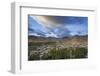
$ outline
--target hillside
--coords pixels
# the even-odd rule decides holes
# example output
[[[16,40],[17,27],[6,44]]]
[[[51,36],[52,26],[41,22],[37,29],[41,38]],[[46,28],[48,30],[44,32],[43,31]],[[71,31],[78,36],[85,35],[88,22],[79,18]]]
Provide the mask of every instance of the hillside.
[[[30,56],[34,54],[35,53],[37,53],[39,55],[39,59],[41,59],[41,57],[45,54],[47,54],[50,50],[54,49],[58,50],[57,49],[63,50],[61,49],[71,48],[75,49],[73,48],[86,48],[87,50],[88,40],[88,36],[87,35],[85,36],[76,36],[61,38],[56,38],[50,37],[46,38],[48,37],[43,37],[29,36],[28,39],[28,46],[29,54],[28,53],[29,57],[30,60]]]

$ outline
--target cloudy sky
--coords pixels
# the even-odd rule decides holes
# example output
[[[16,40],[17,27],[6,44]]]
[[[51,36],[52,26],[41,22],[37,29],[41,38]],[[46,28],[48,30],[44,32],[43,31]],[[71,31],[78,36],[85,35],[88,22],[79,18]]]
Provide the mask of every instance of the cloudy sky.
[[[29,35],[44,37],[50,37],[61,38],[70,36],[81,35],[87,35],[88,33],[88,19],[87,17],[83,17],[69,16],[41,16],[43,15],[39,16],[33,15],[28,15],[28,35],[31,36]]]

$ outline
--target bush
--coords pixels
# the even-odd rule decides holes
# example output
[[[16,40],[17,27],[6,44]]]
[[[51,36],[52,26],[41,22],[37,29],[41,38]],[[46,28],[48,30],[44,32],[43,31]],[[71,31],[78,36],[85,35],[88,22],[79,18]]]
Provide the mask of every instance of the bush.
[[[48,53],[44,53],[41,58],[41,60],[52,60],[55,59],[53,60],[58,59],[72,59],[83,58],[87,58],[87,52],[88,54],[87,49],[88,48],[77,48],[79,47],[75,48],[69,47],[71,48],[61,48],[63,49],[55,48],[51,49]],[[40,53],[36,52],[38,53],[34,53],[31,55],[29,55],[29,60],[40,60]]]
[[[39,55],[40,57],[39,53],[34,53],[28,57],[28,60],[40,60],[40,59]]]
[[[51,59],[68,59],[81,58],[86,58],[87,56],[87,49],[85,48],[67,48],[59,49],[53,48],[55,49],[50,50],[48,53],[43,55],[42,58],[43,59],[45,60],[46,58],[46,60]]]
[[[76,48],[76,50],[74,52],[75,58],[86,58],[87,56],[87,48]]]

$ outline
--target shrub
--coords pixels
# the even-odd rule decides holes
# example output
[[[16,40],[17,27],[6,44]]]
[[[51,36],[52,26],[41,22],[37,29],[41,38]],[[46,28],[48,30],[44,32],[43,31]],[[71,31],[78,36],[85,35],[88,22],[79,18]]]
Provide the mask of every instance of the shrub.
[[[39,53],[33,53],[33,54],[29,56],[28,60],[40,60],[40,59],[39,55],[40,57]]]
[[[62,48],[58,49],[60,48],[55,48],[51,49],[48,53],[44,53],[41,58],[41,60],[50,60],[50,59],[52,60],[55,59],[53,60],[58,59],[69,59],[82,58],[87,58],[87,52],[88,54],[87,49],[88,48],[81,48],[83,47],[77,48],[79,47],[74,48],[70,47],[71,48]],[[33,53],[33,54],[29,56],[29,60],[40,60],[40,55],[37,51],[37,53]]]
[[[53,48],[55,49],[52,49],[47,53],[42,56],[42,59],[47,59],[45,60],[52,59],[68,59],[81,58],[86,58],[87,56],[87,48],[67,48],[59,49]]]
[[[87,56],[87,51],[88,53],[87,48],[76,48],[76,50],[74,52],[75,58],[86,58]]]

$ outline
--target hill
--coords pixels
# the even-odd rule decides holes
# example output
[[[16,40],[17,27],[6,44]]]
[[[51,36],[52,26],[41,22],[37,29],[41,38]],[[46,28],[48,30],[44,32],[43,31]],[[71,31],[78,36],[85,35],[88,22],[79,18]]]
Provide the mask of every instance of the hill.
[[[55,51],[59,50],[59,51],[63,50],[64,52],[64,49],[68,49],[71,48],[72,50],[75,49],[80,48],[87,49],[88,43],[88,36],[86,35],[84,36],[74,36],[61,38],[47,37],[43,37],[29,36],[28,39],[28,49],[29,61],[31,58],[29,57],[33,55],[34,54],[35,54],[40,58],[37,58],[37,60],[41,59],[41,57],[47,54],[49,53],[47,52],[49,52],[54,49],[55,49]],[[88,50],[84,50],[82,51],[86,51]],[[70,54],[71,57],[70,58],[73,56],[71,55]]]

